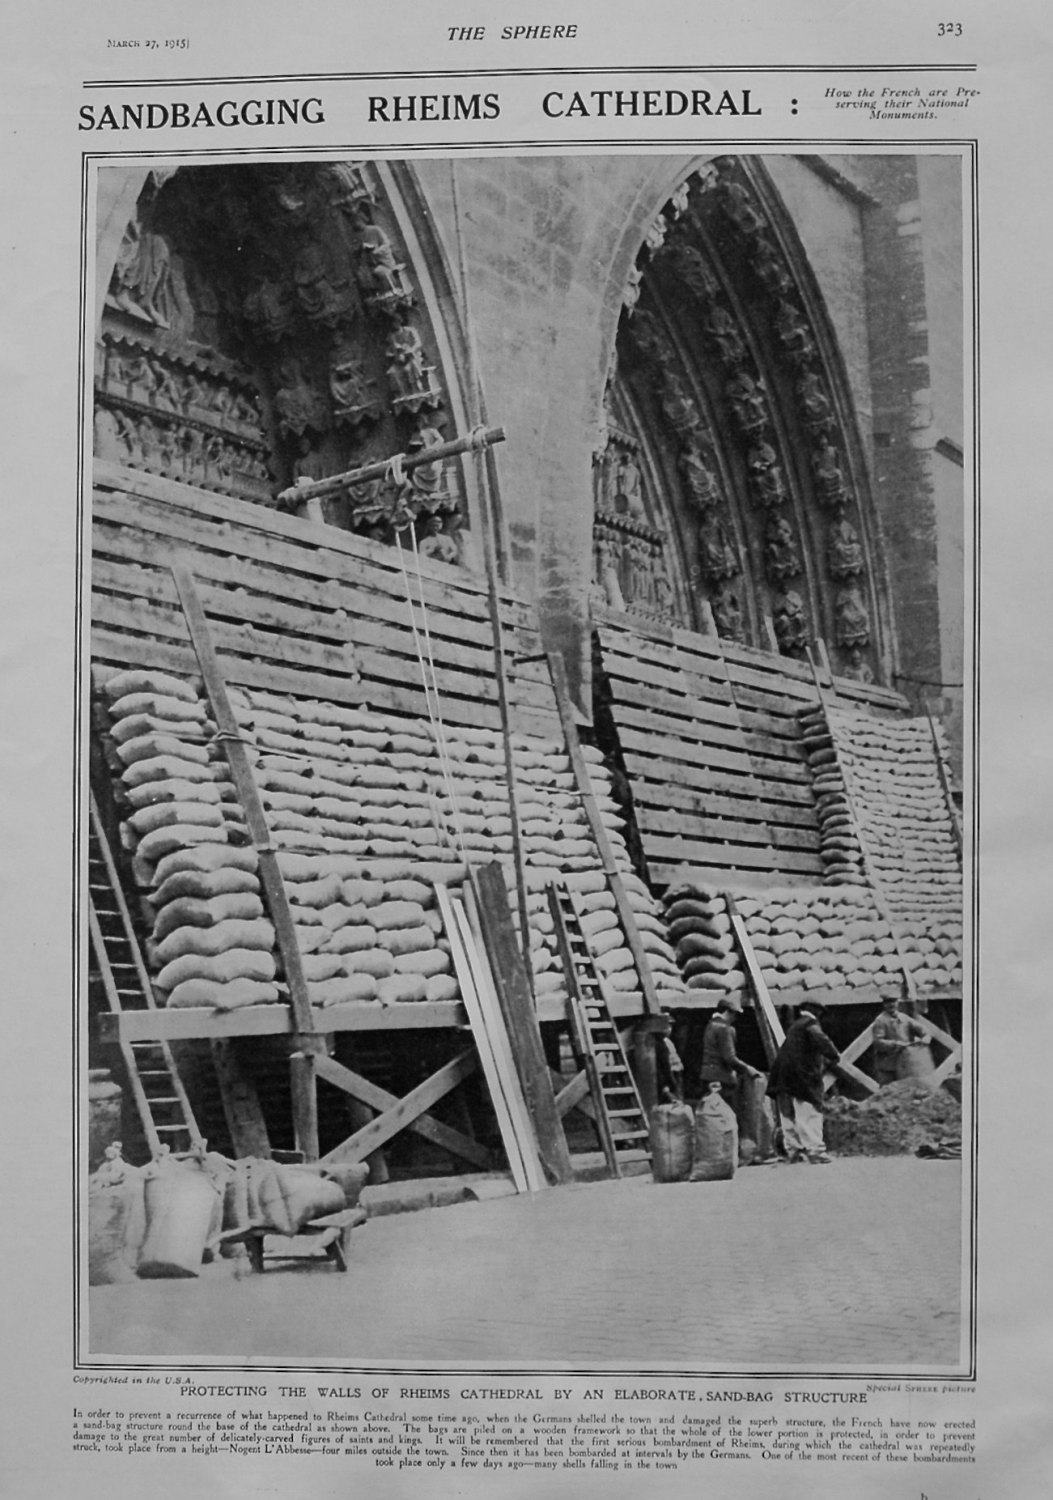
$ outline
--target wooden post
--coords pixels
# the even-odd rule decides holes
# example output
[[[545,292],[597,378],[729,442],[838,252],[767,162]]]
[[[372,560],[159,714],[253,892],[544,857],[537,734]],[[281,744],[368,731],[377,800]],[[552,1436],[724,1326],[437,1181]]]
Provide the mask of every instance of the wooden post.
[[[534,1003],[523,960],[516,943],[502,868],[496,861],[479,869],[469,868],[469,880],[476,907],[475,916],[485,946],[523,1095],[534,1126],[542,1164],[550,1180],[559,1184],[573,1180],[573,1167],[554,1097]]]
[[[297,1150],[303,1153],[304,1161],[318,1161],[319,1150],[317,1098],[314,1055],[299,1049],[290,1055],[290,1076],[294,1141]]]
[[[374,479],[382,478],[389,473],[393,460],[378,460],[350,471],[294,486],[279,493],[278,502],[280,506],[290,506],[312,502]],[[411,472],[418,467],[471,451],[480,451],[505,440],[504,428],[498,427],[482,429],[415,452],[398,455],[403,472]],[[309,518],[315,518],[316,511]]]
[[[294,1030],[291,1075],[294,1123],[303,1130],[305,1141],[313,1142],[313,1152],[296,1142],[308,1161],[317,1159],[318,1145],[314,1067],[295,1063],[295,1058],[327,1051],[325,1037],[317,1032],[288,897],[252,767],[231,705],[206,617],[191,571],[184,562],[172,564],[172,574],[218,730],[217,739],[227,759],[251,840],[257,852],[260,874],[290,994]]]

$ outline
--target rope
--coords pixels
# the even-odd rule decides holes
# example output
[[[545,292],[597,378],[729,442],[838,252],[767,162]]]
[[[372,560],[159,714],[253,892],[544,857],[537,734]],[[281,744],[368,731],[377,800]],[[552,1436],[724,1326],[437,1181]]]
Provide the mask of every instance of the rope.
[[[463,862],[468,863],[464,842],[464,830],[456,797],[441,710],[437,678],[431,648],[423,583],[415,535],[411,530],[418,571],[422,627],[427,638],[427,662],[425,658],[409,576],[405,562],[405,552],[399,532],[394,534],[410,617],[411,629],[423,686],[429,723],[435,740],[441,774],[451,809],[456,846]]]

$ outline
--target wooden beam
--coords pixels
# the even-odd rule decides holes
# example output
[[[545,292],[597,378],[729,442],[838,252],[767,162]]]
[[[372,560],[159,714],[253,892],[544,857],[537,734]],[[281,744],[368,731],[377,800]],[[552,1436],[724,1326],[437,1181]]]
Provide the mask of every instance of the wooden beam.
[[[292,1117],[295,1146],[306,1162],[317,1161],[319,1154],[319,1142],[315,1063],[317,1054],[298,1048],[289,1057]]]
[[[370,1107],[379,1111],[378,1116],[325,1155],[323,1161],[329,1164],[362,1160],[404,1130],[412,1130],[460,1157],[485,1168],[492,1164],[490,1153],[462,1133],[428,1116],[430,1108],[475,1071],[478,1062],[473,1048],[461,1052],[401,1099],[326,1056],[316,1059],[318,1077],[343,1090]]]
[[[218,730],[217,738],[227,759],[252,843],[258,852],[260,874],[290,993],[295,1032],[294,1047],[305,1053],[324,1050],[325,1040],[317,1033],[289,901],[257,785],[242,735],[230,702],[205,615],[190,568],[184,561],[172,564],[172,573]],[[300,1082],[307,1083],[307,1071],[300,1069]]]
[[[724,898],[733,933],[749,977],[755,1000],[755,1011],[768,1066],[772,1065],[779,1048],[785,1039],[785,1034],[777,1014],[744,921],[737,909],[731,891],[724,891]]]
[[[541,1162],[551,1182],[566,1183],[574,1179],[570,1156],[554,1098],[531,989],[523,958],[515,936],[502,867],[495,861],[479,869],[469,867],[468,880],[475,903],[474,915],[493,975],[497,997],[511,1045],[512,1056],[526,1105],[534,1125]]]
[[[656,1016],[663,1013],[646,952],[617,862],[608,832],[598,805],[585,759],[582,753],[563,657],[559,652],[547,652],[547,658],[566,748],[585,814],[600,856],[602,867],[615,901],[617,914],[638,974],[646,1012]]]
[[[236,1157],[271,1158],[271,1147],[268,1131],[255,1084],[242,1067],[237,1041],[232,1038],[212,1038],[209,1045],[213,1064],[220,1087],[221,1102]]]
[[[588,1078],[584,1070],[579,1071],[565,1086],[561,1075],[550,1069],[550,1075],[555,1095],[555,1102],[558,1113],[562,1117],[575,1108],[580,1109],[591,1118],[595,1119],[595,1113],[590,1094]]]

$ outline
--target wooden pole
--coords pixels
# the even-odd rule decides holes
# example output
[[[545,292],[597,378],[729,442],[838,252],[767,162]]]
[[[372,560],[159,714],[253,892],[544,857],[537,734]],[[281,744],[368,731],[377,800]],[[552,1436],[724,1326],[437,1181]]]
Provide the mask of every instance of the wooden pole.
[[[516,944],[501,865],[495,862],[479,869],[468,868],[470,890],[475,899],[474,917],[484,944],[522,1091],[536,1132],[539,1155],[547,1176],[555,1183],[566,1183],[573,1179],[571,1159],[555,1102],[526,966]]]
[[[480,452],[494,444],[505,440],[505,430],[501,427],[477,428],[473,432],[415,452],[396,455],[393,459],[376,461],[352,470],[318,480],[301,483],[281,491],[277,498],[280,506],[290,507],[339,493],[351,487],[386,476],[397,459],[403,471],[408,473],[418,468],[470,451]]]
[[[309,1161],[318,1157],[317,1112],[313,1055],[326,1050],[325,1038],[316,1028],[290,905],[255,778],[227,691],[204,610],[190,569],[183,562],[172,564],[172,574],[204,681],[205,690],[218,730],[217,739],[227,759],[251,841],[258,854],[260,879],[264,889],[289,990],[293,1022],[293,1052],[290,1060],[293,1114],[298,1147]]]

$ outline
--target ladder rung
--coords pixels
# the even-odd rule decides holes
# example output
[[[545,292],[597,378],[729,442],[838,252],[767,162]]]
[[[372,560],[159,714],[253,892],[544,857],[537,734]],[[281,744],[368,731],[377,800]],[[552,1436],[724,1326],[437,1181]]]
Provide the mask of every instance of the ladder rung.
[[[174,1134],[179,1133],[188,1133],[188,1127],[185,1122],[180,1124],[156,1124],[155,1127],[158,1133]]]

